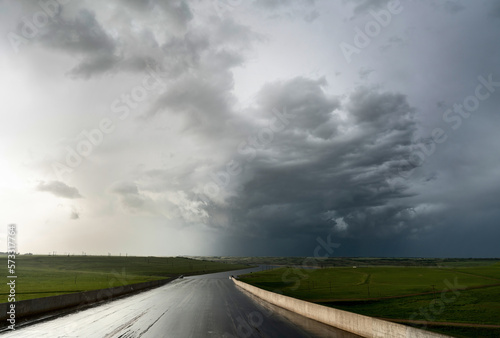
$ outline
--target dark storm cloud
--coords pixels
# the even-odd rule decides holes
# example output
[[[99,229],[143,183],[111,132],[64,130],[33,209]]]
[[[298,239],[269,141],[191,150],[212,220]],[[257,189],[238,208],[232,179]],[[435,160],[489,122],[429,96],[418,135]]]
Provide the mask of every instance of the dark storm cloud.
[[[112,55],[100,54],[102,55],[97,55],[87,58],[78,65],[73,68],[69,73],[70,75],[78,77],[87,78],[87,79],[96,74],[101,74],[113,68],[120,59]]]
[[[152,65],[156,64],[156,60],[154,58],[146,56],[131,56],[131,57],[127,59],[120,62],[119,65],[120,69],[133,72],[144,71],[149,67]],[[113,65],[109,65],[110,67]]]
[[[205,34],[190,33],[180,37],[174,37],[163,45],[162,49],[164,53],[164,57],[162,66],[167,67],[173,75],[178,75],[183,73],[190,69],[195,69],[199,68],[201,53],[207,50],[210,44],[208,38]]]
[[[245,168],[247,174],[237,195],[227,205],[209,204],[205,209],[209,215],[216,214],[208,220],[215,227],[226,227],[225,223],[238,225],[231,229],[239,237],[280,238],[290,240],[288,248],[307,238],[309,242],[317,236],[335,231],[342,236],[368,237],[373,236],[385,237],[400,234],[406,235],[417,225],[413,223],[413,205],[400,201],[410,195],[404,182],[396,187],[388,181],[398,178],[396,169],[404,158],[409,155],[416,126],[411,109],[403,95],[383,92],[369,88],[359,88],[342,105],[337,98],[326,95],[324,91],[325,81],[296,78],[291,80],[270,84],[264,87],[258,97],[259,106],[258,111],[264,114],[278,107],[286,107],[287,115],[291,122],[284,131],[280,132],[270,144],[258,149],[258,156]]]
[[[64,18],[60,12],[53,23],[49,24],[39,39],[41,44],[57,50],[61,50],[73,55],[78,55],[83,59],[81,63],[73,68],[69,73],[75,76],[81,76],[87,78],[95,74],[102,73],[112,68],[120,60],[115,54],[117,46],[113,38],[111,38],[96,19],[95,15],[92,11],[85,9],[80,9],[77,13],[74,18]]]
[[[157,1],[157,5],[168,15],[167,19],[172,21],[176,24],[180,26],[185,27],[189,21],[191,21],[193,17],[192,13],[187,2],[183,0],[165,1]]]
[[[81,77],[91,81],[78,83],[88,91],[76,94],[93,105],[107,107],[116,96],[112,91],[129,80],[132,86],[146,74],[160,76],[163,84],[156,95],[147,97],[136,118],[116,122],[116,132],[106,138],[73,177],[86,187],[86,217],[78,222],[92,222],[91,215],[99,213],[90,201],[108,198],[111,206],[107,212],[117,227],[133,227],[138,221],[133,219],[130,225],[121,225],[120,212],[147,213],[152,223],[171,228],[189,226],[200,233],[207,231],[219,242],[208,255],[227,247],[226,254],[312,255],[320,237],[342,243],[340,255],[439,255],[499,251],[492,238],[498,238],[498,136],[498,61],[497,36],[500,8],[493,0],[476,7],[460,1],[406,1],[400,19],[392,21],[360,51],[358,67],[349,67],[335,56],[335,41],[352,41],[354,33],[345,18],[355,16],[359,27],[366,27],[363,17],[375,20],[369,12],[387,9],[391,0],[344,1],[344,7],[324,2],[283,0],[238,3],[229,1],[226,16],[213,14],[213,3],[178,1],[124,0],[117,3],[73,2],[61,7],[48,24],[40,28],[35,41],[47,51],[56,54],[69,77],[58,83],[58,89]],[[457,130],[443,118],[444,112],[474,93],[478,77],[491,75],[495,83],[478,110],[466,118],[457,113],[452,116],[462,122]],[[79,191],[58,181],[40,184],[36,189],[66,198],[80,198]],[[53,129],[57,136],[86,127],[103,117],[90,110],[84,118]],[[39,62],[40,49],[25,47],[22,62]],[[417,165],[411,161],[422,148],[434,146],[438,149]],[[65,117],[74,100],[67,99],[55,115],[47,114],[51,121]],[[448,137],[445,143],[436,144],[431,137],[434,127],[444,128]],[[33,141],[54,134],[50,130],[31,137]],[[36,3],[25,2],[35,13],[42,10]],[[81,213],[75,208],[68,217],[78,219]],[[31,115],[24,125],[34,125]],[[473,251],[484,244],[490,249]],[[241,168],[230,172],[231,164]],[[48,89],[39,89],[48,98]],[[53,63],[49,70],[60,70]],[[327,19],[318,13],[330,13]]]
[[[211,81],[217,87],[223,91],[232,90],[233,80],[229,70],[242,64],[244,59],[243,54],[259,37],[247,27],[229,19],[219,20],[214,20],[213,25],[208,29],[193,28],[187,33],[176,36],[169,37],[166,42],[162,44],[159,50],[161,54],[154,60],[150,60],[148,64],[165,78],[170,79],[176,79],[186,74],[190,77],[196,77],[203,81]],[[220,88],[221,82],[226,83]],[[159,110],[157,106],[154,110]]]
[[[129,71],[142,71],[152,64],[161,63],[164,58],[162,53],[170,54],[179,61],[187,53],[182,53],[182,48],[186,49],[193,48],[196,43],[190,43],[188,38],[184,43],[177,41],[173,38],[164,48],[163,53],[153,33],[145,28],[139,31],[129,29],[132,21],[144,23],[148,20],[148,16],[138,17],[122,15],[117,16],[123,23],[128,21],[126,35],[122,35],[109,31],[109,25],[99,22],[95,11],[86,8],[72,8],[72,10],[59,11],[52,21],[40,33],[37,39],[41,45],[76,56],[81,61],[69,71],[69,76],[87,78],[108,72]],[[185,1],[123,1],[125,8],[150,14],[160,10],[158,15],[163,15],[163,19],[174,25],[175,29],[170,30],[170,34],[174,35],[184,30],[192,18],[192,14],[189,7]],[[195,56],[195,51],[189,51],[190,55]],[[188,63],[194,60],[184,60]]]
[[[162,47],[164,58],[156,67],[162,75],[173,80],[171,84],[160,96],[147,112],[145,117],[150,117],[161,114],[175,114],[183,116],[185,120],[184,129],[190,131],[194,131],[206,136],[213,136],[224,130],[227,123],[232,118],[231,102],[235,100],[231,92],[234,84],[231,70],[244,62],[244,50],[259,37],[246,27],[231,20],[222,20],[217,22],[212,32],[206,32],[194,30],[180,37],[175,37],[166,42]],[[231,48],[226,46],[230,44]]]
[[[259,113],[267,117],[272,117],[271,111],[285,109],[293,121],[291,128],[302,134],[300,137],[307,136],[306,134],[325,139],[328,138],[336,132],[336,126],[332,124],[332,111],[339,107],[339,100],[325,95],[322,87],[326,85],[326,80],[322,78],[318,80],[311,80],[300,77],[291,80],[265,85],[261,90],[257,100],[260,105]]]
[[[47,192],[51,193],[56,196],[71,199],[80,198],[82,197],[79,192],[77,188],[69,186],[62,182],[58,181],[51,181],[49,182],[40,182],[36,189],[38,191]]]
[[[185,118],[184,130],[210,133],[210,135],[218,131],[223,127],[222,120],[228,117],[227,113],[228,109],[225,97],[217,88],[214,88],[213,84],[198,78],[187,78],[176,82],[172,89],[166,92],[156,103],[154,110],[150,112],[150,115],[160,113],[180,114]]]
[[[385,238],[397,235],[408,236],[419,226],[414,222],[414,205],[400,200],[410,196],[406,182],[395,185],[390,182],[397,179],[402,165],[409,156],[417,125],[404,95],[382,92],[372,88],[359,88],[344,100],[326,94],[324,88],[328,85],[324,79],[314,80],[300,77],[285,81],[270,83],[263,87],[256,99],[258,106],[247,111],[255,120],[246,126],[248,134],[258,134],[262,124],[254,122],[272,119],[275,111],[281,111],[290,122],[282,131],[276,133],[271,142],[254,145],[256,157],[245,165],[243,173],[235,178],[236,182],[226,187],[232,197],[222,204],[219,198],[205,200],[192,206],[198,215],[203,215],[204,222],[243,241],[247,238],[280,239],[290,248],[303,241],[313,244],[316,237],[334,231],[344,237],[364,237],[377,236]],[[149,171],[146,190],[167,191],[182,190],[192,202],[197,200],[193,190],[197,179],[195,174],[202,163],[198,162],[178,173],[158,171]],[[194,94],[187,97],[175,91],[163,98],[162,104],[170,110],[192,109],[199,102],[198,110],[205,112],[228,111],[222,100],[213,107],[214,93],[207,93],[205,102],[196,85],[190,84],[185,91]],[[230,115],[210,115],[215,123],[212,129],[209,122],[202,123],[209,135],[216,135],[224,130],[222,122]],[[244,163],[246,157],[234,153],[234,158]]]
[[[69,52],[86,53],[90,54],[99,53],[113,53],[115,46],[114,40],[104,31],[102,27],[97,21],[94,13],[86,9],[80,9],[74,18],[69,20],[59,17],[55,24],[48,26],[48,30],[44,35],[42,40],[44,44],[50,47],[64,50]]]

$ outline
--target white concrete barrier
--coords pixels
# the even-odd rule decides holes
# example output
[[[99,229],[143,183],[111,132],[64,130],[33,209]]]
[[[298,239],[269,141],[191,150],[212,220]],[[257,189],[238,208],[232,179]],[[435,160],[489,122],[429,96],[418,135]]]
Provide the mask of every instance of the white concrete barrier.
[[[379,319],[350,312],[332,308],[301,300],[271,292],[256,287],[233,278],[233,282],[238,286],[256,296],[270,303],[309,318],[343,330],[354,333],[363,337],[384,338],[422,338],[435,337],[448,338],[449,336],[439,334]]]

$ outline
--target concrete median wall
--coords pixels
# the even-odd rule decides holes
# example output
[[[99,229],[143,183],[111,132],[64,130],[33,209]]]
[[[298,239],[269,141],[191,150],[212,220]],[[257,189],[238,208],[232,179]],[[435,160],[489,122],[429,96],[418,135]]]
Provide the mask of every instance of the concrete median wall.
[[[354,333],[363,337],[392,338],[418,338],[439,337],[443,338],[447,336],[403,325],[349,312],[328,307],[278,294],[264,290],[232,278],[236,285],[267,302],[312,319],[346,331]]]
[[[10,310],[10,304],[15,304],[15,319],[16,323],[20,320],[24,318],[36,316],[56,311],[65,309],[83,307],[99,302],[109,300],[127,294],[165,285],[176,278],[146,282],[110,288],[74,293],[48,297],[19,301],[12,303],[0,303],[0,327],[4,327],[10,324],[8,320],[10,316],[7,312]]]

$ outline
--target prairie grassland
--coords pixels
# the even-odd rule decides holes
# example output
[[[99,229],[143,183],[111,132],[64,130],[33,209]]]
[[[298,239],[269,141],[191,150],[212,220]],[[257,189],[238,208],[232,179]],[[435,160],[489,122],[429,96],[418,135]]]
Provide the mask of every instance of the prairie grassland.
[[[295,267],[279,268],[240,276],[241,280],[261,288],[293,297],[369,316],[405,321],[410,320],[425,320],[427,329],[462,337],[500,337],[500,262],[491,261],[490,265],[476,264],[455,264],[451,267],[397,267],[393,266],[375,267],[342,267],[308,270]],[[433,326],[431,322],[471,324],[471,327]],[[478,325],[497,325],[499,328],[482,328]]]
[[[16,301],[22,300],[119,286],[173,277],[179,275],[190,275],[239,269],[249,267],[244,265],[236,265],[177,257],[139,257],[95,256],[53,256],[31,255],[17,255],[16,260]],[[0,291],[0,302],[7,302],[7,285],[3,282]],[[3,256],[4,265],[7,274],[7,258]]]

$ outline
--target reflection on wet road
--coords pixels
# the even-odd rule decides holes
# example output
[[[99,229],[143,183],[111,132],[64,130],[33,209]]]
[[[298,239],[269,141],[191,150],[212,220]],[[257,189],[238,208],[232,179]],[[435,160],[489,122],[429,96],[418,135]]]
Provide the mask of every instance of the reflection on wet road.
[[[242,273],[242,271],[233,271],[178,279],[164,286],[81,311],[50,320],[19,328],[14,332],[4,332],[1,337],[159,337],[330,337],[342,337],[349,338],[357,336],[328,326],[292,313],[288,311],[266,303],[236,287],[232,281],[228,279],[229,275]]]

